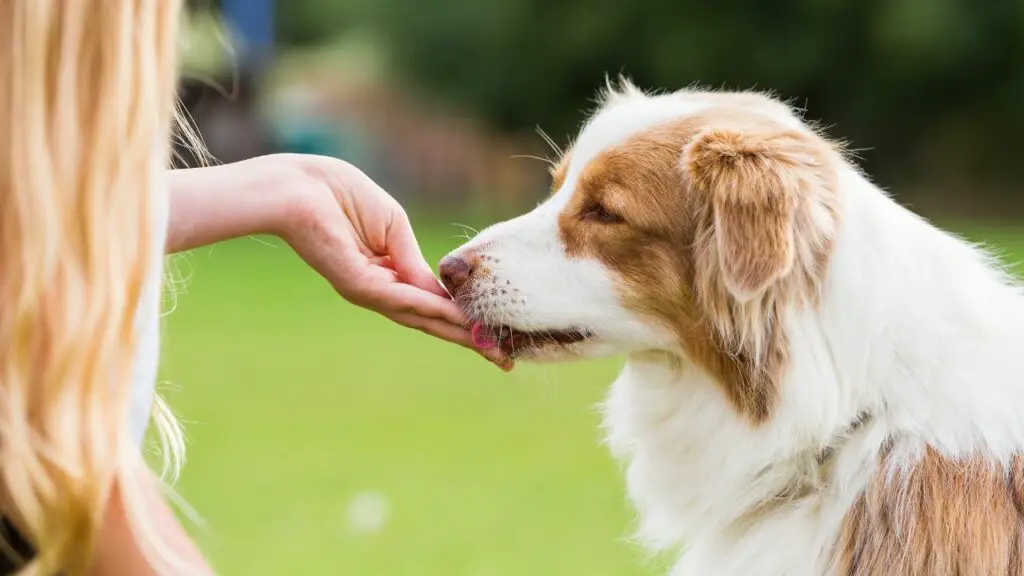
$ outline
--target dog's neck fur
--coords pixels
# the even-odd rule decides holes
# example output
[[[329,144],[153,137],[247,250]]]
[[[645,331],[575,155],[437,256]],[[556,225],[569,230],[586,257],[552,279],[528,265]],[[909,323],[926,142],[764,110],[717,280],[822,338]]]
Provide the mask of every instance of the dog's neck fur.
[[[609,443],[614,453],[630,462],[626,483],[640,514],[639,537],[656,549],[688,547],[674,574],[823,574],[832,561],[832,550],[847,510],[877,468],[883,451],[902,464],[912,465],[926,444],[953,458],[982,453],[1004,462],[1024,447],[1024,424],[1018,410],[1024,403],[1024,387],[1012,367],[1024,351],[1024,299],[982,252],[938,230],[897,205],[852,169],[842,177],[843,222],[818,309],[790,312],[784,322],[793,351],[774,417],[755,428],[734,410],[710,377],[686,363],[681,367],[664,353],[633,354],[612,388],[606,407]]]

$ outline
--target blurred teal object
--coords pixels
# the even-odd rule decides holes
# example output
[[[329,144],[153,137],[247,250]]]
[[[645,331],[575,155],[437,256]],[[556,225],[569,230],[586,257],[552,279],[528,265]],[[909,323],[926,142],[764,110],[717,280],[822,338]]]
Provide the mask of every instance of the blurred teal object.
[[[349,156],[346,149],[344,139],[336,128],[327,123],[302,123],[289,126],[287,129],[281,130],[280,139],[280,145],[285,151],[289,152],[330,156],[342,158]]]
[[[357,124],[330,120],[322,117],[293,114],[278,115],[274,122],[278,149],[285,152],[323,155],[342,159],[360,168],[372,177],[379,177],[378,170],[380,163],[374,152],[373,140],[360,131]]]

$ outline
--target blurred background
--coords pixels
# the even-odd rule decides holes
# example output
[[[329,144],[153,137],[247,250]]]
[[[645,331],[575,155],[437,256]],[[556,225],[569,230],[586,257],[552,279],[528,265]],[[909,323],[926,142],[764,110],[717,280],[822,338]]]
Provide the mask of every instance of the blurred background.
[[[191,2],[181,46],[187,66],[180,93],[212,154],[223,163],[283,150],[339,156],[359,166],[405,205],[431,262],[464,240],[465,232],[533,207],[548,191],[546,166],[523,156],[552,156],[538,129],[563,146],[576,131],[606,75],[624,73],[643,88],[676,89],[691,85],[772,90],[827,126],[830,136],[849,141],[874,179],[902,202],[950,229],[998,247],[1011,264],[1024,252],[1024,169],[1018,161],[1024,129],[1024,2],[1017,0],[738,0],[727,3],[668,0],[226,0]],[[353,574],[467,576],[661,574],[666,562],[643,555],[627,541],[634,519],[623,493],[621,473],[600,443],[599,403],[619,363],[615,360],[554,367],[521,366],[508,376],[466,353],[400,328],[342,301],[279,240],[246,238],[174,258],[178,294],[167,320],[163,389],[187,427],[191,450],[179,491],[205,521],[193,531],[223,574]]]

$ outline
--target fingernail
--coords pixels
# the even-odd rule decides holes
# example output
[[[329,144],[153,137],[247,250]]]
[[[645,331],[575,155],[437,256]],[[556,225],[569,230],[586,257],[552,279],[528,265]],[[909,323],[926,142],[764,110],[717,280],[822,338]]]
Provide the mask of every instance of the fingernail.
[[[480,354],[487,360],[505,372],[509,372],[514,368],[515,360],[501,352],[497,353],[493,351],[479,351]]]
[[[453,295],[451,293],[444,284],[443,282],[435,277],[436,284],[444,294],[448,296],[449,298],[454,299]]]
[[[493,360],[493,363],[497,366],[503,371],[507,373],[511,371],[514,367],[514,360],[508,357],[504,357],[504,358]]]

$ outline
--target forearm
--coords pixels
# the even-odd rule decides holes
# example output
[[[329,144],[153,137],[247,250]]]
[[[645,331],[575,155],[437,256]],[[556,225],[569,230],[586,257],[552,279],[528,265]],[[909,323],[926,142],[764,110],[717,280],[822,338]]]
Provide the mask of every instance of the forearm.
[[[205,168],[174,170],[169,172],[170,215],[166,247],[166,253],[173,253],[252,234],[280,234],[287,221],[294,199],[289,192],[289,172],[295,170],[284,162],[276,162],[271,156],[230,164]]]

